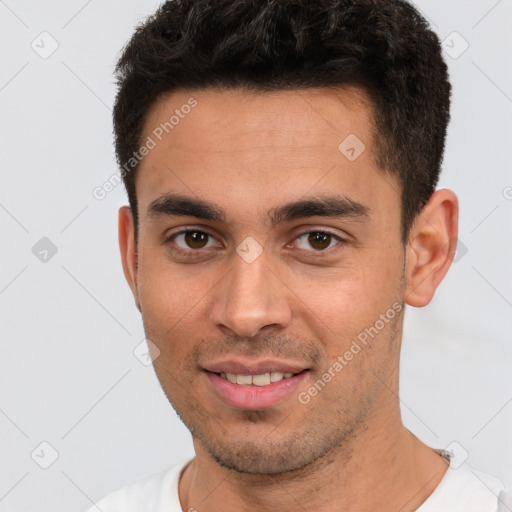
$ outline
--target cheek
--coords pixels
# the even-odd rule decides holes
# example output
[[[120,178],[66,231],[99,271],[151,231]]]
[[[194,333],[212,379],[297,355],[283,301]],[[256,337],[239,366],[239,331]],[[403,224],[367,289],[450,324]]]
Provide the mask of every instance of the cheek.
[[[194,363],[191,359],[191,352],[198,341],[211,334],[212,325],[209,321],[213,294],[216,290],[216,285],[225,273],[225,269],[204,268],[200,269],[190,265],[179,266],[171,263],[165,256],[158,254],[149,255],[148,250],[145,259],[141,258],[139,265],[139,294],[145,333],[147,337],[159,348],[160,354],[157,362],[159,366],[166,369],[161,371],[159,377],[165,381],[167,371],[177,374],[194,372]]]
[[[142,308],[144,312],[143,316],[157,320],[159,325],[173,325],[188,315],[193,309],[195,304],[199,305],[209,289],[208,277],[192,270],[192,266],[186,265],[181,268],[170,262],[161,249],[154,250],[150,248],[140,255],[138,273],[138,289]]]
[[[306,280],[297,284],[294,290],[300,300],[296,301],[297,314],[308,328],[322,343],[330,361],[336,360],[338,356],[342,356],[348,351],[366,353],[363,358],[348,353],[348,358],[358,359],[358,363],[351,365],[350,375],[356,371],[356,367],[371,365],[374,358],[384,357],[390,348],[389,340],[395,336],[392,330],[403,301],[403,294],[401,282],[401,269],[399,257],[390,258],[387,267],[382,267],[384,263],[353,265],[330,275]],[[352,346],[354,342],[360,346],[362,350]],[[373,350],[365,350],[368,346]]]
[[[341,267],[327,274],[323,273],[299,277],[288,276],[292,281],[293,291],[300,300],[296,303],[304,305],[304,311],[309,310],[311,316],[323,322],[335,332],[339,332],[371,321],[373,322],[395,302],[401,300],[402,272],[398,254],[386,261],[380,261],[370,262],[362,258],[355,263]]]
[[[159,347],[163,355],[172,349],[173,357],[178,353],[182,344],[173,342],[173,340],[181,339],[194,327],[194,335],[197,336],[198,323],[193,321],[203,304],[201,298],[206,294],[197,278],[185,284],[177,272],[173,271],[169,264],[159,264],[156,259],[148,260],[152,263],[147,265],[139,264],[138,283],[139,295],[145,331],[148,338]]]

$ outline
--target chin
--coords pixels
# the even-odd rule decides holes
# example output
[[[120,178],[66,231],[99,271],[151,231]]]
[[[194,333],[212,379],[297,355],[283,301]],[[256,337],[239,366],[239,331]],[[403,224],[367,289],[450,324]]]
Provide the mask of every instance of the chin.
[[[287,438],[279,440],[270,440],[268,436],[260,436],[258,442],[232,439],[228,442],[218,441],[214,443],[208,435],[199,437],[195,431],[196,436],[215,462],[227,469],[241,474],[260,475],[277,475],[301,470],[327,454],[333,447],[332,440],[311,437],[307,435],[301,435],[297,433],[290,433]]]
[[[290,453],[286,450],[279,451],[278,449],[267,446],[263,448],[257,446],[251,443],[245,443],[240,446],[221,447],[220,451],[213,450],[207,446],[207,450],[215,461],[224,468],[243,474],[260,475],[273,475],[290,472],[301,468],[309,464],[309,461],[299,460],[298,454],[295,452],[295,458],[290,458]]]

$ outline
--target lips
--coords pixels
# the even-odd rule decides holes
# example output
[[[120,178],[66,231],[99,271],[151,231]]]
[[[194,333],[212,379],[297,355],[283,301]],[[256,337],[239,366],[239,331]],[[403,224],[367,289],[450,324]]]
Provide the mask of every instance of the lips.
[[[268,360],[256,362],[229,360],[208,365],[204,370],[209,382],[209,387],[216,397],[226,405],[239,409],[254,410],[266,409],[277,405],[291,395],[308,376],[308,369],[297,364],[274,360]]]

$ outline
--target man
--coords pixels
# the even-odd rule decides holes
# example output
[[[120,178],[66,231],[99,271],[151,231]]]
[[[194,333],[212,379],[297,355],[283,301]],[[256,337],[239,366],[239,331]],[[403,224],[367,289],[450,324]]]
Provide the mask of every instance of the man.
[[[141,314],[158,378],[170,402],[192,434],[196,457],[109,495],[92,509],[105,512],[262,511],[496,512],[503,485],[495,477],[464,467],[450,467],[450,453],[426,445],[402,425],[399,403],[399,359],[405,305],[425,307],[448,270],[456,250],[458,203],[452,190],[436,190],[449,115],[450,86],[438,39],[412,5],[400,0],[177,0],[164,3],[155,15],[138,28],[116,66],[119,87],[114,113],[117,156],[131,205],[119,211],[119,236],[123,268]]]

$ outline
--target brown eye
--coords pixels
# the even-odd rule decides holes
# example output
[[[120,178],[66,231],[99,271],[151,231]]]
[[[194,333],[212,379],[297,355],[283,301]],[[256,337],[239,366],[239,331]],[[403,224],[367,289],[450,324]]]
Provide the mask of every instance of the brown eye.
[[[217,243],[213,236],[206,232],[198,230],[185,230],[174,234],[167,239],[167,242],[171,242],[171,248],[177,252],[185,253],[202,252],[201,249],[207,249],[211,247],[221,247],[222,244]]]
[[[206,246],[208,240],[209,234],[199,231],[187,231],[184,236],[184,240],[189,247],[193,249],[200,249]]]
[[[297,237],[298,245],[297,243],[299,249],[307,250],[311,252],[320,252],[339,244],[333,243],[334,242],[342,242],[343,240],[339,237],[335,235],[328,232],[320,231],[315,231],[311,232],[305,233]],[[310,251],[312,247],[315,251]]]
[[[308,241],[313,248],[320,250],[327,248],[330,244],[331,240],[331,235],[326,233],[318,232],[309,234]]]

